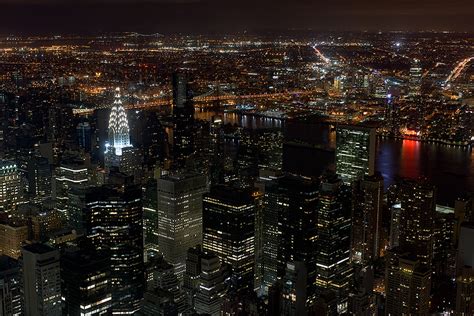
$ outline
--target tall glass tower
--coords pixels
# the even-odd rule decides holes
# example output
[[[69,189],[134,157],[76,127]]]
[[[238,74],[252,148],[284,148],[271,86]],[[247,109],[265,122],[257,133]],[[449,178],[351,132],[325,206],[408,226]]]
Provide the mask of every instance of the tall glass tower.
[[[193,134],[194,122],[194,106],[192,98],[193,96],[186,74],[180,72],[173,74],[173,165],[175,169],[180,169],[184,168],[187,162],[194,152],[194,138]]]
[[[160,178],[157,182],[157,221],[158,247],[165,260],[172,264],[179,279],[182,281],[186,266],[186,258],[188,249],[202,243],[202,211],[203,195],[206,190],[206,180],[205,176],[194,174],[177,174]]]
[[[360,179],[367,175],[371,177],[374,173],[375,167],[376,136],[375,129],[368,127],[356,125],[338,125],[336,133],[336,171],[341,177],[344,183],[351,183],[355,180]]]
[[[9,212],[16,208],[16,206],[20,197],[20,176],[17,165],[15,162],[4,160],[0,160],[0,211]]]
[[[143,212],[140,187],[133,184],[132,178],[121,173],[112,174],[111,184],[98,187],[93,187],[88,189],[85,196],[85,207],[87,236],[98,251],[106,251],[110,254],[111,260],[112,314],[131,315],[139,310],[143,295],[145,282],[144,277],[143,248],[143,226],[142,222]]]
[[[333,291],[336,295],[337,299],[337,309],[338,313],[343,313],[347,312],[348,304],[348,294],[351,287],[351,281],[353,276],[353,272],[350,261],[351,217],[351,190],[349,186],[343,184],[341,180],[335,175],[329,175],[323,181],[321,185],[317,210],[317,222],[318,238],[316,242],[316,264],[317,276],[316,280],[317,294],[320,295],[329,290]]]
[[[409,93],[408,93],[410,97],[416,97],[421,95],[421,87],[423,74],[423,70],[418,59],[414,59],[411,65],[409,73]]]
[[[211,192],[204,197],[203,202],[203,251],[215,253],[220,258],[223,263],[229,264],[232,268],[231,283],[236,290],[253,288],[254,276],[254,266],[255,250],[254,246],[255,230],[255,203],[251,190],[237,189],[227,186],[220,186],[211,187]]]

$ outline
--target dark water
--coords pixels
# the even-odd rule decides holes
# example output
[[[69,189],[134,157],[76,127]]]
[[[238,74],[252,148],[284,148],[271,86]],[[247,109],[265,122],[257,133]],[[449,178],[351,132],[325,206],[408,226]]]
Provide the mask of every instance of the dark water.
[[[233,125],[236,124],[243,127],[255,129],[258,128],[278,128],[282,127],[283,121],[275,119],[259,117],[243,115],[238,114],[234,113],[217,113],[213,111],[195,111],[195,117],[199,119],[206,120],[211,120],[212,116],[218,115],[222,117],[225,125],[229,123]]]
[[[474,191],[474,150],[434,143],[426,143],[410,140],[399,140],[387,138],[378,139],[378,150],[376,166],[377,170],[381,172],[385,180],[385,187],[393,184],[397,176],[412,178],[424,176],[431,180],[438,188],[438,204],[453,205],[455,198],[465,191]],[[220,114],[226,123],[237,124],[249,128],[277,128],[282,126],[282,122],[278,120],[247,116],[243,116],[233,113]],[[216,112],[196,112],[197,118],[210,120]]]
[[[392,184],[397,176],[412,178],[423,176],[431,180],[438,188],[438,203],[445,205],[453,205],[455,198],[465,191],[474,191],[474,151],[465,148],[433,143],[427,143],[410,140],[379,139],[377,161],[377,168],[382,174],[385,180],[386,186]]]

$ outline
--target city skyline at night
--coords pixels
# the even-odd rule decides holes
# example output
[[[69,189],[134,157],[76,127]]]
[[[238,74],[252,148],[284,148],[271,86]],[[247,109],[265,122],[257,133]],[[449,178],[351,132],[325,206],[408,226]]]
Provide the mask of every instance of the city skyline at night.
[[[173,316],[335,316],[474,315],[474,7],[466,0],[323,1],[111,0],[0,0],[0,251],[0,316],[100,315]]]

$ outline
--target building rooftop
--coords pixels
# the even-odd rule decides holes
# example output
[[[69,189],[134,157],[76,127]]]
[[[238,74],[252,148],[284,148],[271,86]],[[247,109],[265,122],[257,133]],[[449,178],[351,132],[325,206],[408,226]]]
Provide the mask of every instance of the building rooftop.
[[[1,255],[0,258],[0,272],[16,268],[20,267],[19,266],[18,261],[10,257],[5,255]]]
[[[35,244],[30,244],[23,247],[24,250],[33,253],[40,254],[44,254],[50,252],[55,251],[55,249],[45,244],[37,243],[33,243]]]

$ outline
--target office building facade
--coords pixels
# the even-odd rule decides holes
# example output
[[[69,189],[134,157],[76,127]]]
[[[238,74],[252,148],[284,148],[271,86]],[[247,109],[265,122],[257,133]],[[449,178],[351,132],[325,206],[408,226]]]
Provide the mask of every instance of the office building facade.
[[[317,209],[317,224],[318,238],[316,244],[317,253],[316,256],[316,264],[317,276],[316,281],[317,293],[321,294],[327,291],[332,291],[336,294],[338,313],[346,312],[348,308],[348,296],[351,285],[351,281],[353,273],[350,261],[351,235],[351,189],[346,185],[335,175],[331,175],[322,180]]]
[[[185,167],[189,159],[194,154],[194,111],[193,96],[188,79],[187,74],[180,72],[173,74],[172,82],[173,86],[173,165],[174,169],[181,169]]]
[[[110,258],[108,254],[96,252],[91,249],[73,247],[65,250],[61,255],[61,274],[62,294],[64,307],[63,310],[68,315],[103,315],[107,314],[111,311],[112,303],[111,270]]]
[[[336,131],[336,173],[340,175],[342,179],[345,183],[350,183],[355,180],[361,179],[366,175],[370,176],[374,174],[375,168],[376,134],[375,129],[369,127],[350,125],[338,125]]]
[[[15,209],[20,198],[20,176],[18,168],[16,163],[11,161],[4,160],[0,160],[0,210],[4,212],[10,212]]]
[[[399,234],[399,246],[402,250],[416,255],[419,259],[422,265],[430,266],[432,261],[434,237],[434,219],[436,203],[436,191],[433,185],[423,180],[411,180],[405,179],[400,184],[400,211]]]
[[[405,253],[394,250],[389,253],[387,258],[385,286],[386,296],[386,315],[394,316],[411,315],[428,315],[429,313],[431,282],[431,269],[423,265],[417,257],[409,253]]]
[[[223,186],[212,186],[210,193],[205,195],[203,202],[203,250],[207,252],[211,252],[217,255],[223,263],[229,264],[232,268],[232,282],[237,289],[244,288],[253,288],[254,276],[255,244],[254,246],[255,232],[255,216],[256,208],[254,199],[252,195],[252,191]]]
[[[132,314],[138,311],[143,294],[145,283],[144,276],[142,206],[141,199],[141,188],[133,184],[131,177],[122,176],[116,184],[90,188],[86,193],[86,231],[93,244],[98,251],[109,251],[111,258],[112,310],[113,314]]]
[[[62,316],[61,299],[60,254],[58,250],[44,244],[31,244],[24,247],[22,250],[21,270],[23,275],[22,285],[24,298],[24,312],[25,316]]]
[[[203,175],[189,174],[176,175],[163,177],[157,180],[157,190],[158,194],[157,199],[158,204],[157,208],[158,228],[158,247],[165,260],[174,266],[179,279],[182,280],[185,270],[186,256],[188,249],[202,243],[202,207],[203,195],[206,190],[206,179]]]
[[[351,256],[353,261],[360,263],[367,263],[378,258],[381,248],[382,213],[383,201],[383,177],[379,174],[372,176],[365,176],[363,179],[356,182],[354,190],[354,201],[352,219],[352,243]]]

